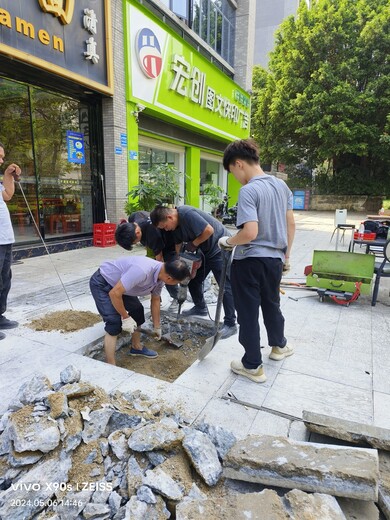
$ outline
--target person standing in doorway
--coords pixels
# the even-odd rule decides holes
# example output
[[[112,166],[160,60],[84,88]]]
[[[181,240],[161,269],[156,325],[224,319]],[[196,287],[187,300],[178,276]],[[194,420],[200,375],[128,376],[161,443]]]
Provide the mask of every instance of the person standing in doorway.
[[[242,186],[239,191],[237,221],[238,233],[232,237],[226,236],[219,239],[219,245],[221,249],[234,251],[231,273],[232,290],[239,323],[239,341],[246,351],[240,361],[232,361],[231,366],[232,371],[259,383],[265,382],[267,378],[263,370],[260,342],[259,307],[261,307],[264,323],[271,348],[270,359],[279,361],[293,354],[293,349],[288,345],[284,333],[284,318],[280,309],[280,284],[284,262],[288,262],[295,233],[295,225],[292,207],[293,198],[290,190],[284,181],[263,172],[259,162],[259,152],[256,144],[252,139],[234,141],[224,150],[223,167],[234,176]]]
[[[15,164],[10,164],[5,170],[3,176],[3,180],[0,184],[0,277],[0,340],[5,338],[5,334],[1,331],[18,327],[18,322],[9,320],[4,316],[7,306],[7,299],[11,286],[11,282],[12,274],[11,270],[12,254],[12,246],[15,240],[9,211],[6,204],[13,197],[15,189],[14,182],[19,180],[21,174],[21,170],[19,166]],[[5,155],[4,146],[0,142],[0,165],[4,164]]]

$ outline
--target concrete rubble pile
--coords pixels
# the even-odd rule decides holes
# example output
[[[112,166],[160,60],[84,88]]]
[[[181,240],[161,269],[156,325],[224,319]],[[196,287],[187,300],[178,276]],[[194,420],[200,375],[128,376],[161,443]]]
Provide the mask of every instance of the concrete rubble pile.
[[[180,410],[170,410],[164,405],[151,401],[140,392],[107,394],[100,388],[81,381],[80,371],[70,365],[61,374],[59,383],[53,384],[44,376],[38,375],[22,385],[16,397],[0,420],[0,519],[73,520],[107,519],[162,520],[170,518],[179,520],[238,519],[294,520],[303,519],[378,519],[378,489],[383,511],[389,520],[390,466],[383,442],[379,458],[377,449],[296,442],[282,437],[252,436],[239,440],[223,428],[206,424],[192,425]],[[380,478],[378,460],[384,468]]]

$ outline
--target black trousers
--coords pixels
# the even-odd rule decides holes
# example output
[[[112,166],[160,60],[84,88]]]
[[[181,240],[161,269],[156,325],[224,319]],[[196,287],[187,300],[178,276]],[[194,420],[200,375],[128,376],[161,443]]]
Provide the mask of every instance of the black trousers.
[[[6,311],[7,305],[7,298],[11,287],[12,271],[11,273],[12,251],[12,244],[8,244],[4,245],[0,245],[0,316]]]
[[[222,255],[229,255],[225,252],[220,251],[211,257],[204,257],[202,265],[198,270],[194,279],[191,280],[188,286],[192,298],[195,305],[202,307],[206,305],[204,298],[202,284],[211,270],[218,284],[220,283],[223,259]],[[230,279],[230,270],[228,268],[223,299],[223,305],[225,314],[224,319],[224,324],[228,326],[233,326],[236,321],[235,309]]]
[[[280,295],[279,290],[283,264],[280,259],[264,257],[250,257],[245,259],[233,261],[231,271],[231,281],[234,300],[239,326],[239,341],[246,351],[241,361],[246,368],[251,369],[259,367],[262,363],[260,345],[259,307],[261,307],[264,323],[268,337],[268,345],[273,346],[284,347],[287,341],[284,335],[284,318],[280,309]]]

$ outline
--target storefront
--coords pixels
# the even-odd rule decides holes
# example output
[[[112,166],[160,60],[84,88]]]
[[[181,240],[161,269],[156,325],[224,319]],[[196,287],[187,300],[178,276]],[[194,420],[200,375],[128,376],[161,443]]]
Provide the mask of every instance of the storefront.
[[[102,143],[103,139],[101,105],[103,97],[112,95],[110,4],[109,0],[66,0],[55,2],[44,0],[29,2],[22,0],[0,0],[0,108],[1,112],[0,141],[5,145],[6,161],[18,163],[22,169],[21,187],[17,186],[13,199],[8,203],[16,237],[16,246],[37,244],[41,242],[40,235],[50,242],[67,242],[91,235],[93,222],[103,221],[102,186],[104,176]]]
[[[222,153],[229,141],[249,137],[250,97],[244,90],[166,24],[155,18],[152,13],[135,1],[127,0],[125,7],[126,62],[128,158],[128,184],[130,188],[137,183],[153,161],[174,164],[180,173],[181,192],[177,202],[190,204],[211,211],[202,194],[204,186],[208,184],[218,185],[225,191],[229,190],[232,201],[237,196],[238,186],[233,179],[228,181],[222,166]]]

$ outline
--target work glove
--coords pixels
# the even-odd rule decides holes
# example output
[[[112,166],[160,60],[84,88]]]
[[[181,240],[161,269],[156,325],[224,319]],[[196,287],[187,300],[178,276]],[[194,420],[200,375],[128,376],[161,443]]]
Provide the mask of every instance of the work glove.
[[[128,318],[124,319],[122,319],[122,330],[128,332],[133,333],[136,328],[137,328],[137,324],[134,319],[130,316]]]
[[[229,243],[227,243],[228,239],[232,238],[229,236],[222,236],[218,241],[218,245],[220,249],[227,251],[232,251],[234,247],[234,245],[232,245]]]
[[[192,243],[194,242],[186,242],[184,246],[184,251],[193,252],[191,253],[196,252],[196,250],[199,248]]]
[[[153,328],[153,332],[154,338],[158,341],[162,340],[161,339],[162,333],[161,327],[155,327]]]
[[[283,265],[283,270],[282,268],[283,273],[285,273],[289,271],[290,269],[290,265],[288,257],[287,259],[286,257]]]

